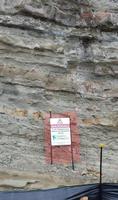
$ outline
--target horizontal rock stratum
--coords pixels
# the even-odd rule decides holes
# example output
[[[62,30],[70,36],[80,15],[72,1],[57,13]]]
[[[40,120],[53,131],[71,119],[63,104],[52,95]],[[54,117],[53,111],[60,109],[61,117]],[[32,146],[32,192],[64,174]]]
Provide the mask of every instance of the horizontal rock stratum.
[[[73,0],[69,1],[65,0],[0,0],[0,166],[1,170],[0,175],[0,188],[3,189],[19,188],[23,189],[54,187],[62,185],[68,185],[95,182],[99,181],[99,143],[105,143],[103,167],[104,181],[109,182],[118,182],[118,175],[117,171],[118,159],[118,98],[118,6],[117,0]],[[80,162],[77,164],[74,173],[69,166],[49,165],[45,164],[44,143],[44,118],[50,108],[55,113],[71,112],[76,112],[78,116],[78,126],[80,137]],[[39,184],[42,180],[43,184]]]

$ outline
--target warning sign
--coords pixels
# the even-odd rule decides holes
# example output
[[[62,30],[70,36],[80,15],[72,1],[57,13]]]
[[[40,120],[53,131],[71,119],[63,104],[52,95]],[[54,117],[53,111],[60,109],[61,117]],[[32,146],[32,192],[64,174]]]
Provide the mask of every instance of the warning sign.
[[[50,118],[51,134],[51,145],[54,146],[69,145],[71,145],[71,140],[70,125],[70,118]]]

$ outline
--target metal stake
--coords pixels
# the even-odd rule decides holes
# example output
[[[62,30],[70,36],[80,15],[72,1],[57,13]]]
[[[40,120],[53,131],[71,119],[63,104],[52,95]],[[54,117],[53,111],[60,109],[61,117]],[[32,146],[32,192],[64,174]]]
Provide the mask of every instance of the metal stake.
[[[70,128],[71,140],[71,153],[72,165],[72,169],[74,170],[75,169],[74,164],[73,149],[72,141],[72,137],[71,126],[71,117],[70,120]]]
[[[51,137],[51,124],[50,126],[50,152],[51,164],[50,162],[51,166],[53,163],[53,159],[52,150]],[[50,118],[51,120],[52,116],[52,112],[53,111],[49,110]],[[49,121],[49,123],[50,123],[50,122]]]

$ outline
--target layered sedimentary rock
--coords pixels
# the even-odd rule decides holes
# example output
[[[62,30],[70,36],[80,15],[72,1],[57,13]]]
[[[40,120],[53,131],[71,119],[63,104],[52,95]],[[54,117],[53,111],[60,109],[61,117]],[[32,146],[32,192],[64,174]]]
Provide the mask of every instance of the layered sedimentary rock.
[[[6,185],[10,187],[26,188],[30,178],[32,187],[38,182],[42,181],[43,178],[33,174],[36,170],[42,173],[47,173],[47,177],[49,178],[48,187],[71,184],[73,176],[73,184],[98,181],[99,173],[99,155],[98,144],[102,142],[106,144],[104,151],[104,181],[118,182],[118,176],[117,170],[118,160],[118,148],[117,144],[118,140],[117,132],[118,128],[118,38],[117,32],[118,28],[118,2],[114,0],[98,0],[100,1],[92,0],[73,0],[69,1],[65,0],[0,0],[0,157],[1,179],[0,184],[2,189]],[[50,108],[55,113],[71,111],[77,113],[79,121],[78,126],[80,137],[80,142],[81,160],[76,167],[76,171],[72,172],[70,166],[50,166],[45,164],[44,143],[44,117]],[[51,185],[49,177],[50,173],[59,175],[62,179],[61,184],[58,181]],[[27,178],[24,174],[20,176],[18,172],[17,176],[13,175],[13,170],[24,171],[29,171],[32,175]],[[20,186],[18,180],[24,180]],[[42,188],[45,184],[42,187],[39,183],[36,187]],[[10,183],[15,180],[17,182]],[[3,171],[6,171],[4,176]],[[68,182],[66,180],[68,175]],[[11,174],[9,170],[12,170]]]

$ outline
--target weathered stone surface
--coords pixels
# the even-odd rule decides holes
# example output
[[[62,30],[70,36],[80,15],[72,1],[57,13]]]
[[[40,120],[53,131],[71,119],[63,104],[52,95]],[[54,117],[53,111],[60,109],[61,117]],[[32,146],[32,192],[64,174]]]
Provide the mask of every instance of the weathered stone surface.
[[[0,167],[9,174],[6,178],[6,174],[0,175],[0,188],[26,188],[24,189],[54,187],[54,186],[94,182],[99,181],[99,157],[98,144],[102,142],[106,144],[104,152],[104,181],[118,182],[118,178],[117,167],[118,163],[117,159],[118,155],[117,137],[118,123],[118,39],[117,31],[118,29],[118,2],[114,0],[91,0],[87,1],[75,0],[69,1],[63,0],[50,0],[46,1],[36,0],[1,0],[0,3]],[[81,160],[76,167],[76,171],[72,173],[71,166],[49,166],[45,164],[44,149],[44,125],[43,121],[46,113],[51,108],[54,113],[70,111],[76,111],[79,119],[80,138],[81,146]],[[33,175],[26,177],[24,172],[17,172],[18,178],[14,179],[14,174],[9,171],[12,170],[29,171]],[[50,181],[53,175],[57,174],[56,182]],[[34,174],[35,171],[39,171],[43,175],[39,176]],[[77,177],[78,180],[72,180],[72,177]],[[45,172],[47,178],[43,179]],[[44,180],[41,186],[40,180]]]

